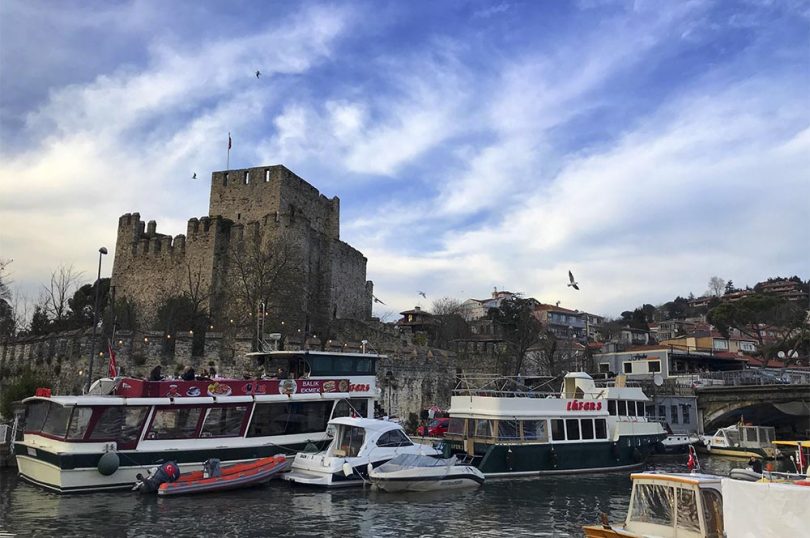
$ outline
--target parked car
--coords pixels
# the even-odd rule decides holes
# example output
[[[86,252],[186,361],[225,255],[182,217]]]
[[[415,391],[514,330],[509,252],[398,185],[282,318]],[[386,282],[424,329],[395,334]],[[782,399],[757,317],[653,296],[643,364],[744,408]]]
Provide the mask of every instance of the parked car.
[[[449,418],[440,418],[436,419],[433,419],[428,425],[427,433],[425,433],[425,426],[419,426],[417,429],[417,434],[421,436],[439,437],[443,437],[448,430]]]

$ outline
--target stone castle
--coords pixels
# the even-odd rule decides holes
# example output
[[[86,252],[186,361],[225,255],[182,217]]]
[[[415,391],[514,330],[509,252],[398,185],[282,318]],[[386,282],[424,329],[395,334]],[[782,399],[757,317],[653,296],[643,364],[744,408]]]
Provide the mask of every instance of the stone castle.
[[[186,235],[173,236],[158,233],[155,221],[143,222],[138,213],[124,214],[119,220],[111,285],[115,286],[117,298],[125,298],[134,303],[140,325],[144,328],[154,324],[158,307],[167,297],[192,294],[202,298],[200,302],[210,316],[211,330],[220,331],[235,323],[245,324],[245,311],[261,308],[259,304],[248,304],[232,292],[254,255],[251,245],[261,245],[270,252],[283,250],[287,261],[284,281],[276,283],[277,293],[273,293],[265,307],[271,328],[277,329],[283,320],[288,331],[324,332],[333,319],[367,320],[371,317],[373,284],[366,280],[366,257],[339,238],[340,201],[336,196],[330,199],[282,165],[216,172],[212,173],[209,216],[189,219]]]

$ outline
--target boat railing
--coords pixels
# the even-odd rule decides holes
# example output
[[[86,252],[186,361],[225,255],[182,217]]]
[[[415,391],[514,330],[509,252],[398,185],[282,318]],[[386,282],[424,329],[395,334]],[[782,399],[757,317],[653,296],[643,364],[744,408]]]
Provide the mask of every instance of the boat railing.
[[[538,377],[524,378],[520,376],[507,376],[479,374],[473,376],[463,375],[458,378],[456,386],[453,391],[453,395],[503,397],[544,398],[559,397],[559,391],[555,389],[555,384],[559,385],[560,377]]]

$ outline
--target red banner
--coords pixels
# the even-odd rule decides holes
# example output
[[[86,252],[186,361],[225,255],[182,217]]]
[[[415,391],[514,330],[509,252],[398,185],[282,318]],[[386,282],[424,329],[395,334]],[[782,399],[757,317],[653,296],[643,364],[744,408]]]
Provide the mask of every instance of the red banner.
[[[118,385],[114,394],[124,397],[194,397],[264,395],[285,394],[283,395],[362,391],[370,391],[370,385],[353,385],[346,379],[302,379],[240,380],[226,379],[186,381],[178,380],[147,381],[131,378],[124,378]]]

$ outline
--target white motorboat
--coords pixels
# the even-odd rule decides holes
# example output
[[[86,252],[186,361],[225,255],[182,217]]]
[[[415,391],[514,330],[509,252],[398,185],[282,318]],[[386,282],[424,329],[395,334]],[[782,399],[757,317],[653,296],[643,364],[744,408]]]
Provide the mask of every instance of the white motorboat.
[[[476,487],[480,487],[485,479],[483,473],[473,466],[465,465],[459,465],[457,458],[442,459],[412,454],[403,454],[376,468],[369,469],[368,474],[373,485],[379,489],[389,492],[414,491],[419,492]]]
[[[660,443],[658,447],[659,450],[664,453],[683,453],[687,452],[689,446],[697,444],[701,442],[700,437],[696,434],[668,434]]]
[[[325,451],[314,453],[301,452],[296,455],[290,472],[284,475],[283,479],[299,484],[324,487],[341,487],[361,485],[367,482],[369,465],[373,468],[382,465],[398,455],[407,454],[430,456],[440,455],[441,451],[425,445],[414,444],[405,433],[401,426],[393,422],[366,418],[342,417],[330,421],[329,426],[334,429],[334,438]]]

